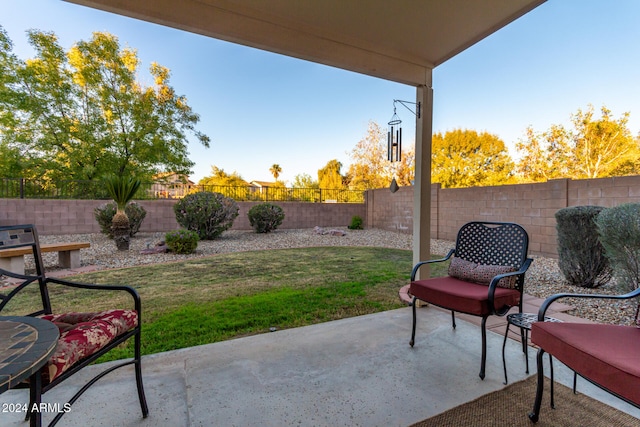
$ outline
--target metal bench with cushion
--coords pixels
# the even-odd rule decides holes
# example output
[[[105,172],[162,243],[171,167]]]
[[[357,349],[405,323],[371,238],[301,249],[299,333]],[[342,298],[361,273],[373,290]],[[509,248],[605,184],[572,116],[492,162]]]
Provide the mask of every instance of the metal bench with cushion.
[[[97,285],[80,283],[46,277],[42,262],[41,250],[36,229],[33,225],[0,226],[0,248],[27,248],[33,253],[35,262],[35,274],[20,274],[0,268],[0,275],[9,277],[16,281],[15,286],[8,287],[0,295],[0,314],[22,315],[42,318],[56,324],[60,334],[56,350],[44,366],[39,376],[40,380],[21,384],[30,390],[29,408],[39,407],[42,395],[100,357],[129,339],[134,337],[134,358],[122,361],[99,373],[66,402],[71,405],[94,383],[108,373],[118,368],[133,364],[135,373],[137,390],[143,417],[147,417],[148,411],[142,380],[140,347],[141,327],[141,301],[136,291],[128,286]],[[82,290],[86,292],[95,292],[97,298],[101,292],[108,291],[122,294],[130,301],[131,307],[78,313],[77,312],[59,313],[53,311],[51,296],[65,293],[65,298],[70,296],[74,290]],[[41,424],[41,412],[26,413],[33,427]],[[65,412],[59,412],[49,425],[55,425]],[[27,305],[28,295],[37,302]],[[32,306],[37,303],[41,308]]]
[[[544,385],[543,358],[545,351],[562,362],[582,377],[634,406],[640,407],[640,327],[595,323],[581,323],[569,322],[557,323],[544,321],[545,312],[553,302],[564,297],[623,300],[640,297],[640,288],[623,295],[577,294],[556,294],[546,299],[539,309],[537,322],[532,325],[531,342],[539,347],[537,355],[537,390],[533,409],[528,417],[534,422],[538,422]]]
[[[412,296],[413,324],[410,345],[414,346],[415,340],[417,299],[452,311],[452,325],[455,329],[455,311],[482,317],[481,327],[482,339],[482,354],[480,378],[484,380],[486,361],[486,319],[492,315],[504,316],[512,307],[517,306],[522,313],[522,299],[525,273],[532,262],[527,256],[528,248],[528,235],[522,226],[511,223],[487,222],[470,222],[461,227],[458,233],[455,246],[445,258],[418,262],[413,268],[409,292]],[[448,276],[416,280],[418,272],[421,267],[451,259]]]

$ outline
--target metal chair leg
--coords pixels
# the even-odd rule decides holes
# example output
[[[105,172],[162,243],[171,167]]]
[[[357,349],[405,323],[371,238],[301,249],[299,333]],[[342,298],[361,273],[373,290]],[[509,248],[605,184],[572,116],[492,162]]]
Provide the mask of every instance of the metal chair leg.
[[[141,360],[141,340],[140,331],[135,336],[134,349],[135,355],[135,361],[134,365],[136,378],[136,382],[143,418],[147,418],[149,412],[147,403],[144,391],[142,379]]]
[[[505,350],[507,339],[508,334],[510,329],[510,325],[508,322],[507,325],[503,342],[502,350],[502,354],[503,366],[505,380],[504,381],[504,385],[508,384],[507,374],[506,361],[505,354]]]
[[[451,311],[452,321],[452,325],[454,330],[456,327],[455,316],[455,312],[453,311]]]
[[[539,419],[540,410],[544,386],[543,358],[544,354],[544,350],[540,348],[538,351],[536,359],[537,361],[537,382],[536,395],[532,411],[528,415],[529,419],[536,424]]]
[[[482,340],[482,352],[481,369],[479,375],[479,376],[482,380],[485,378],[486,356],[486,323],[487,317],[483,317],[482,320],[481,324]]]
[[[412,300],[412,312],[413,316],[412,331],[410,343],[410,346],[413,347],[415,342],[416,321],[416,312],[417,298],[414,296]]]

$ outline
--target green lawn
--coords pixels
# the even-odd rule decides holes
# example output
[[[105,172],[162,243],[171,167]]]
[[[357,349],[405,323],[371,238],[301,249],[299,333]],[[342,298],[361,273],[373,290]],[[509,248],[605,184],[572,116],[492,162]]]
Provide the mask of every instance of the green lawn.
[[[382,311],[402,307],[397,291],[408,282],[412,266],[412,251],[381,248],[353,247],[322,247],[231,253],[181,262],[102,271],[76,276],[71,280],[89,283],[126,284],[134,287],[140,294],[143,307],[143,328],[142,353],[148,354],[220,341],[242,336],[267,332],[272,328],[284,329]],[[52,288],[50,292],[55,312],[74,311],[93,311],[124,306],[126,300],[110,292],[99,298],[92,292]],[[133,356],[132,344],[110,353],[109,360]],[[23,310],[25,303],[37,304],[36,294],[32,294],[17,301]],[[432,276],[441,275],[446,265],[432,270]]]

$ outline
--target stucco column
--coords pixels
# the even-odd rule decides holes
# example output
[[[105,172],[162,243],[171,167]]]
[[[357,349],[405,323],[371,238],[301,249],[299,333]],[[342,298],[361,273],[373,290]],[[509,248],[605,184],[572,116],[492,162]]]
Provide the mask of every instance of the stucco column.
[[[413,222],[413,260],[414,264],[420,261],[429,259],[430,255],[431,183],[431,155],[433,108],[433,91],[431,83],[431,70],[427,70],[426,84],[417,87],[417,93],[416,102],[421,104],[421,114],[416,123],[415,166],[414,197]],[[423,276],[429,270],[422,268]]]

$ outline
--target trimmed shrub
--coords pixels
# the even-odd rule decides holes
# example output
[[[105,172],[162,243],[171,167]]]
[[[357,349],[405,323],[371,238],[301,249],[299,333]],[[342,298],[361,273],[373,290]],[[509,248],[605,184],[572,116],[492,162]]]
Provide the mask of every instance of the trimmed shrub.
[[[201,240],[213,240],[227,230],[232,227],[234,220],[238,216],[239,208],[236,202],[232,199],[218,193],[202,191],[185,196],[174,205],[174,210],[178,224],[188,230],[195,231]]]
[[[614,271],[618,285],[625,292],[634,290],[640,286],[640,203],[626,203],[603,211],[596,220],[597,227],[601,243]]]
[[[250,224],[257,233],[267,233],[277,229],[282,223],[285,216],[283,209],[277,205],[269,203],[261,203],[253,206],[248,212],[248,217]]]
[[[113,201],[102,205],[94,209],[94,216],[100,227],[101,232],[111,238],[113,238],[112,229],[112,219],[116,212],[116,205]],[[129,220],[130,233],[129,234],[131,238],[138,232],[147,213],[144,207],[135,202],[129,202],[125,208],[125,212]]]
[[[348,227],[349,229],[358,230],[362,230],[363,228],[363,220],[360,216],[356,215],[352,217],[351,223]]]
[[[596,219],[606,208],[598,206],[577,206],[561,209],[555,213],[559,260],[559,267],[568,283],[574,286],[589,288],[596,288],[606,283],[611,279],[612,271],[608,260],[604,253],[604,248],[600,242],[596,223]]]
[[[165,242],[170,251],[179,254],[189,254],[194,252],[197,247],[199,239],[198,234],[194,231],[183,229],[180,230],[172,231],[165,234]]]

